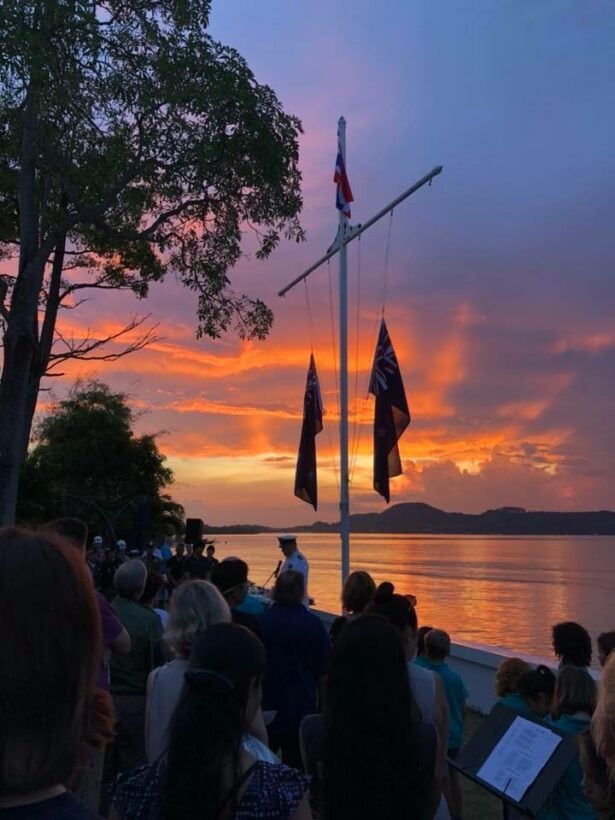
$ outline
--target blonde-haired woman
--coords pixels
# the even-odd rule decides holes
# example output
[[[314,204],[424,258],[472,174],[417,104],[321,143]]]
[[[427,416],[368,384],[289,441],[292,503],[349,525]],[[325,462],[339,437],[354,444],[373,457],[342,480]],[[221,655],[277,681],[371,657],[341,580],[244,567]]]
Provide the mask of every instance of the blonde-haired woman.
[[[153,670],[149,676],[147,686],[146,746],[148,762],[152,763],[166,750],[169,725],[184,684],[184,677],[193,643],[198,635],[212,625],[231,622],[230,609],[218,589],[208,581],[194,580],[183,584],[176,589],[172,597],[168,623],[164,635],[165,642],[175,657],[172,661]]]

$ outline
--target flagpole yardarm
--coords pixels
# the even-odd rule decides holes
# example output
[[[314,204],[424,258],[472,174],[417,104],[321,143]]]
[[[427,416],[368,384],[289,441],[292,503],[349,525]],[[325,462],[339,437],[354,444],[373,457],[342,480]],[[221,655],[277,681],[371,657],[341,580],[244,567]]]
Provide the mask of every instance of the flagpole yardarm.
[[[321,258],[277,293],[279,297],[285,296],[290,290],[339,252],[341,244],[347,245],[359,236],[399,204],[427,184],[431,185],[431,181],[443,171],[443,166],[437,166],[366,222],[349,229],[345,234],[341,243],[339,236],[333,244]]]

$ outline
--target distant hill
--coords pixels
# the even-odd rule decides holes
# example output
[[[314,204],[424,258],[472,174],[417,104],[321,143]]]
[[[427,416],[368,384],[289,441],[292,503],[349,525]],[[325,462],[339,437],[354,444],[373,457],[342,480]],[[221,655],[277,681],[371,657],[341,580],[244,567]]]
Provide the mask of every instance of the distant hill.
[[[573,512],[528,511],[517,507],[505,507],[488,510],[480,514],[449,513],[422,503],[401,503],[393,506],[382,512],[351,515],[350,520],[351,533],[407,533],[523,535],[615,535],[615,511]],[[275,528],[255,525],[238,525],[221,527],[206,526],[206,534],[243,534],[281,531]],[[302,532],[339,532],[339,523],[316,522],[312,525],[289,527],[287,531]]]

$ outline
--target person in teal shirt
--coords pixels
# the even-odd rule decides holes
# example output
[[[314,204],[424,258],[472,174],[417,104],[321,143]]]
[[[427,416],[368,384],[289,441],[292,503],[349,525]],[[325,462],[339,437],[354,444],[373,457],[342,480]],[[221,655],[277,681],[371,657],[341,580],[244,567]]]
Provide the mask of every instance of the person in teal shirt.
[[[450,637],[444,630],[433,629],[425,635],[425,656],[418,657],[413,661],[418,665],[424,667],[437,674],[441,679],[444,687],[449,709],[449,731],[447,755],[452,759],[456,758],[463,741],[464,722],[468,692],[461,676],[446,663],[446,659],[450,654]],[[461,787],[459,776],[453,769],[449,768],[448,782],[444,789],[451,813],[452,818],[461,817],[463,812],[463,805]]]
[[[450,636],[442,630],[432,629],[425,637],[425,647],[426,655],[415,658],[414,662],[418,665],[428,669],[439,675],[443,683],[449,707],[449,729],[448,750],[449,756],[453,757],[462,745],[465,714],[465,703],[468,696],[468,692],[461,676],[446,663],[446,659],[450,654]]]
[[[561,670],[557,679],[551,716],[547,724],[567,735],[578,736],[589,727],[596,698],[596,686],[594,680],[584,668],[568,666]],[[552,795],[547,815],[547,820],[595,820],[598,816],[584,795],[582,783],[582,770],[578,753],[567,768]]]

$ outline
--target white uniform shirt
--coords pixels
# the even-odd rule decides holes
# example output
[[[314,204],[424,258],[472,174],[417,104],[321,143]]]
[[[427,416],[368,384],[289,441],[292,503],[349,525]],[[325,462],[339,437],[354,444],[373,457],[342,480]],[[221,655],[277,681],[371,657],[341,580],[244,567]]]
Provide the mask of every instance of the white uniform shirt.
[[[280,574],[286,571],[291,570],[298,571],[304,576],[305,588],[304,605],[309,607],[308,586],[308,577],[309,567],[307,559],[296,549],[292,554],[285,559],[280,568]]]

